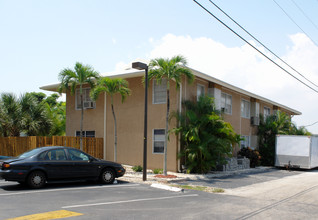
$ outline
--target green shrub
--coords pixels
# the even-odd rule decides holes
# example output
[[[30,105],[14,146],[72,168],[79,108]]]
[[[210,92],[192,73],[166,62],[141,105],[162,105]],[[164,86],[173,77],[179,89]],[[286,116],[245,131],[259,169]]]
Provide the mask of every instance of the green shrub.
[[[248,147],[246,148],[242,148],[238,153],[238,155],[242,156],[243,158],[244,156],[250,160],[250,166],[251,168],[255,168],[255,167],[260,165],[260,161],[261,157],[258,151],[256,150],[252,150],[252,149]]]
[[[225,163],[227,158],[232,156],[232,146],[240,141],[240,135],[236,134],[230,123],[224,121],[220,114],[220,112],[216,110],[213,99],[207,96],[201,96],[197,102],[189,101],[184,101],[183,106],[186,110],[181,113],[175,112],[173,116],[176,117],[179,126],[170,132],[180,136],[181,148],[183,149],[178,156],[182,158],[187,162],[184,164],[187,168],[187,172],[196,173],[206,173],[217,166],[217,164],[221,164]]]
[[[132,169],[136,172],[142,172],[143,168],[139,165],[137,166],[132,167]]]
[[[163,169],[154,169],[153,172],[155,174],[163,174]]]

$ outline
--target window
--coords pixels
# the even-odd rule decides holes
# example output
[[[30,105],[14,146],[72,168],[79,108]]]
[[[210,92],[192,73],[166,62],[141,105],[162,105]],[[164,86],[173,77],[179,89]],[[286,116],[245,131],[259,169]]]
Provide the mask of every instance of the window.
[[[241,149],[245,147],[245,148],[250,147],[250,136],[240,136],[244,139],[242,141],[241,139],[241,144],[240,145]]]
[[[157,80],[154,79],[153,82],[153,104],[161,104],[166,103],[167,95],[167,81],[166,79],[162,79],[160,85]]]
[[[241,116],[245,118],[250,118],[250,102],[246,100],[242,100],[241,105]]]
[[[39,160],[66,160],[66,158],[65,151],[62,149],[54,149],[56,150],[52,150],[44,152],[39,155]]]
[[[68,149],[69,155],[71,159],[71,160],[76,161],[87,161],[91,158],[89,156],[78,150],[74,149],[69,149],[69,151]]]
[[[232,96],[225,93],[221,93],[221,108],[223,112],[224,110],[224,113],[228,114],[232,114]]]
[[[165,134],[165,129],[154,129],[153,132],[153,153],[164,153]]]
[[[83,131],[82,134],[83,137],[95,137],[95,131]],[[76,131],[76,137],[80,137],[80,131]]]
[[[269,115],[270,117],[270,108],[266,107],[264,107],[264,119],[266,119]]]
[[[91,100],[90,95],[90,88],[84,88],[82,89],[83,93],[83,105],[84,109],[89,109],[97,107],[95,102]],[[80,110],[81,108],[81,102],[80,89],[76,89],[76,110]]]
[[[197,84],[197,102],[199,100],[200,96],[204,96],[205,92],[205,89],[203,85]]]

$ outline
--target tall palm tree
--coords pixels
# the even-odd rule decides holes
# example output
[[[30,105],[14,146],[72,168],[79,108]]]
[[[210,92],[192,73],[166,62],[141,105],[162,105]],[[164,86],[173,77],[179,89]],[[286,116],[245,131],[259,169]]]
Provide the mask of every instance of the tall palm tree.
[[[91,98],[96,101],[100,93],[105,93],[110,95],[111,99],[111,107],[114,120],[114,160],[116,163],[117,159],[117,122],[114,107],[113,100],[113,96],[117,93],[121,95],[122,101],[123,102],[131,92],[129,88],[128,87],[128,82],[125,80],[120,78],[116,79],[112,79],[107,77],[102,77],[97,81],[97,85],[91,92]]]
[[[175,56],[170,59],[159,58],[151,60],[149,66],[149,80],[155,78],[160,85],[163,78],[167,79],[167,91],[166,100],[167,104],[166,119],[165,139],[164,146],[164,170],[163,168],[164,175],[167,175],[167,152],[168,130],[168,125],[170,106],[170,95],[169,97],[170,89],[170,81],[173,80],[176,85],[176,89],[179,88],[184,75],[188,80],[188,82],[192,82],[194,80],[194,76],[191,71],[186,67],[187,63],[186,59],[182,56],[178,55],[180,56]]]
[[[67,68],[63,69],[59,74],[59,79],[61,83],[58,89],[59,93],[62,93],[63,90],[70,90],[72,96],[73,95],[74,95],[77,86],[79,86],[80,91],[79,91],[81,103],[81,111],[80,132],[80,149],[83,150],[82,142],[83,130],[84,107],[83,102],[83,85],[88,83],[91,88],[94,88],[95,82],[95,80],[99,78],[99,73],[92,68],[92,67],[88,65],[84,65],[78,62],[76,62],[74,69],[74,70]]]

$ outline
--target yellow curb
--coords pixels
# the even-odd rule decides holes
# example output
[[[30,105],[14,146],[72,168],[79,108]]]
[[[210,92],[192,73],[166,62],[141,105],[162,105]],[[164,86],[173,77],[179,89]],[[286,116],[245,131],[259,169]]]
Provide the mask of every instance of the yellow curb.
[[[65,210],[57,210],[59,211],[54,211],[42,213],[35,214],[23,216],[15,218],[5,219],[8,220],[47,220],[64,218],[77,216],[84,215],[81,213],[73,212]]]

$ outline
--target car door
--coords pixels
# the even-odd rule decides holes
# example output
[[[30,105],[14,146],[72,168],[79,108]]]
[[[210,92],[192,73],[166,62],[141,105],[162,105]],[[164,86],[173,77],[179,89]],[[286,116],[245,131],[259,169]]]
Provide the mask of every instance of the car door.
[[[86,178],[97,177],[99,174],[99,168],[97,164],[93,161],[91,156],[79,150],[75,149],[68,149],[68,154],[69,158],[72,162],[73,166],[72,167],[72,177],[79,178]]]
[[[71,161],[67,160],[66,151],[62,148],[60,149],[55,149],[49,150],[41,154],[39,157],[42,162],[42,166],[43,166],[47,173],[48,179],[68,179],[71,172],[72,165]]]

